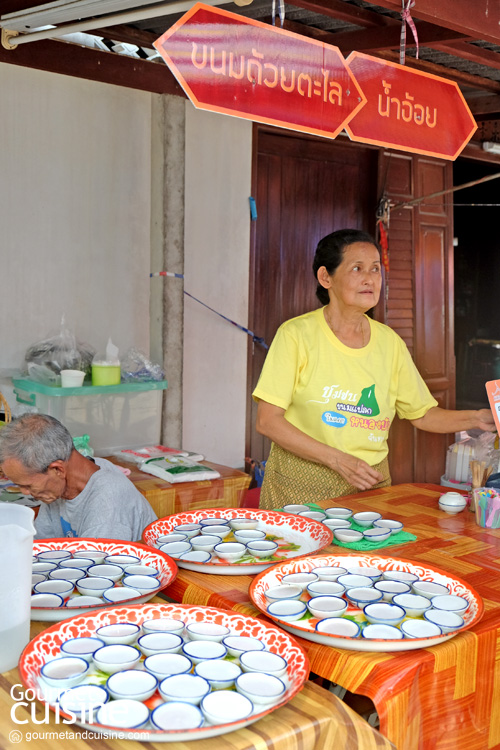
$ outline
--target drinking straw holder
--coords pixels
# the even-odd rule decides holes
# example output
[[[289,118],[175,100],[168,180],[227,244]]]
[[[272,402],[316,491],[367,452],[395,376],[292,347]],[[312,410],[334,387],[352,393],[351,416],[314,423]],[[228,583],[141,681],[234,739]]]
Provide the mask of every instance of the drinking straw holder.
[[[500,494],[495,489],[483,487],[472,490],[472,493],[475,506],[475,512],[476,522],[480,527],[496,529],[500,528]]]

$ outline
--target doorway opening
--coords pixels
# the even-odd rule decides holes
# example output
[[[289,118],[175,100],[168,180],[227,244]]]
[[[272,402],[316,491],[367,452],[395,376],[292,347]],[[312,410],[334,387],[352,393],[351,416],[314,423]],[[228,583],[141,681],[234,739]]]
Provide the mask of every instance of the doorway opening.
[[[488,380],[500,379],[500,312],[498,308],[497,286],[500,282],[500,234],[496,219],[500,202],[500,178],[452,193],[450,197],[454,204],[454,238],[455,310],[456,394],[456,408],[461,409],[481,408],[488,406],[485,384]],[[459,159],[454,164],[454,185],[458,186],[500,172],[500,165]]]

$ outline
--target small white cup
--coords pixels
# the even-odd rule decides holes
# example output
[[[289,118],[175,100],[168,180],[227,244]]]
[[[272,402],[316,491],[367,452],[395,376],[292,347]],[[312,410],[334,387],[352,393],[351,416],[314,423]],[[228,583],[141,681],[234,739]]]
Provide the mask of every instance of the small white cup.
[[[69,369],[67,370],[61,370],[60,374],[61,376],[61,386],[65,388],[82,387],[85,375],[84,371],[76,370]]]

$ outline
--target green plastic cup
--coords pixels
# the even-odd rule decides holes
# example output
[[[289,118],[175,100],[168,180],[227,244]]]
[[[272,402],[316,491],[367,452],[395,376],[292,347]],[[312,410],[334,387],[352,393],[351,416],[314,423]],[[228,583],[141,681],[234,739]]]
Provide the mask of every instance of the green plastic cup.
[[[92,365],[92,385],[97,386],[104,386],[120,384],[121,378],[121,369],[120,365]]]

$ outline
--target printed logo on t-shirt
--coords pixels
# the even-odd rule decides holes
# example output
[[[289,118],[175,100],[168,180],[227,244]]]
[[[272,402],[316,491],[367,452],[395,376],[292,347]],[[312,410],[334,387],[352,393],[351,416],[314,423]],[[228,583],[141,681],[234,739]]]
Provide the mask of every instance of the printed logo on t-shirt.
[[[71,524],[67,521],[61,516],[60,515],[61,527],[62,525],[63,535],[66,537],[73,538],[77,537],[77,536],[76,532],[72,529]]]
[[[323,404],[334,400],[336,411],[325,411],[322,415],[323,422],[334,427],[341,428],[348,424],[352,427],[359,427],[365,429],[387,431],[390,426],[390,419],[373,419],[381,413],[375,394],[375,383],[367,387],[363,388],[360,395],[347,390],[342,390],[338,385],[323,387]],[[349,419],[347,415],[352,415]]]

